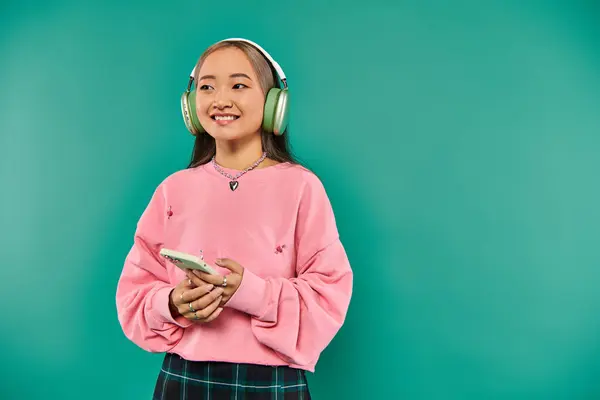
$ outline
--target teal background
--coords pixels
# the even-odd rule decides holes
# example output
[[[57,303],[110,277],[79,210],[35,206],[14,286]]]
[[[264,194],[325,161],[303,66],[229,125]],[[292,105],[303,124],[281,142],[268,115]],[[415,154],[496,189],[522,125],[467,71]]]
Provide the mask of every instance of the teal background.
[[[323,179],[335,210],[340,233],[355,271],[355,290],[347,321],[309,378],[314,399],[600,399],[600,224],[598,172],[600,168],[600,7],[596,1],[453,2],[313,1],[293,2],[113,2],[87,1],[3,2],[0,8],[0,240],[1,260],[0,399],[150,399],[162,355],[146,353],[125,339],[118,324],[114,300],[116,285],[137,221],[157,184],[167,175],[187,165],[193,143],[180,117],[179,99],[193,65],[204,48],[223,37],[240,36],[255,40],[272,53],[287,73],[292,95],[291,140],[297,155]]]

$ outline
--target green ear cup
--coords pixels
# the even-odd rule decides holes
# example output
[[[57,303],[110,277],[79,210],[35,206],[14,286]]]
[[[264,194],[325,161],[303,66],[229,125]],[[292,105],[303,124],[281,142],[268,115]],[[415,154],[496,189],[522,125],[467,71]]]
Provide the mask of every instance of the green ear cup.
[[[282,135],[287,125],[288,113],[288,94],[287,89],[273,88],[269,90],[267,95],[264,108],[263,123],[263,128],[266,132],[273,133],[276,135]]]
[[[199,133],[204,133],[205,131],[200,122],[197,115],[196,110],[196,106],[195,102],[196,98],[196,92],[197,91],[193,90],[188,94],[188,101],[191,118],[192,123],[194,127],[198,132]]]
[[[287,88],[280,91],[277,103],[276,104],[274,112],[273,127],[273,133],[278,136],[283,135],[286,129],[288,121],[289,111],[288,112],[289,106],[288,99],[289,97]]]
[[[196,113],[195,102],[195,91],[187,92],[187,91],[182,94],[181,99],[181,110],[185,125],[189,132],[194,135],[206,132],[201,125],[198,118]]]
[[[273,88],[268,91],[266,98],[263,115],[263,129],[267,132],[272,133],[274,124],[275,116],[275,112],[278,100],[281,90],[277,88]]]

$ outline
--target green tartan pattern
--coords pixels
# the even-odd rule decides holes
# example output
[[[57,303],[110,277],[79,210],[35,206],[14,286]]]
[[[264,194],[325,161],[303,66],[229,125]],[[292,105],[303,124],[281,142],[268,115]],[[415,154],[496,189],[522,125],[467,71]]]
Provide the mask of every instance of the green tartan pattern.
[[[271,366],[218,362],[198,362],[186,360],[175,354],[166,353],[155,387],[153,400],[162,400],[206,399],[215,400],[311,400],[306,378],[305,371],[284,366]]]

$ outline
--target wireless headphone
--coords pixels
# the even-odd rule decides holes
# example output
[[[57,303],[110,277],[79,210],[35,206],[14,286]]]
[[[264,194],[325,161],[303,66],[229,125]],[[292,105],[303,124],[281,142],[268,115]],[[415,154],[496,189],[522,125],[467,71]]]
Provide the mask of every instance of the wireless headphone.
[[[280,65],[261,47],[252,41],[240,38],[231,38],[222,40],[217,43],[228,41],[242,41],[250,44],[263,54],[273,67],[282,83],[283,87],[279,87],[271,88],[267,94],[264,109],[262,128],[267,132],[280,136],[285,132],[287,125],[289,111],[288,110],[288,91],[286,77]],[[190,91],[194,78],[195,68],[191,71],[187,89],[181,96],[181,109],[185,125],[192,135],[196,135],[207,132],[200,123],[196,111],[195,99],[196,97],[196,90]]]

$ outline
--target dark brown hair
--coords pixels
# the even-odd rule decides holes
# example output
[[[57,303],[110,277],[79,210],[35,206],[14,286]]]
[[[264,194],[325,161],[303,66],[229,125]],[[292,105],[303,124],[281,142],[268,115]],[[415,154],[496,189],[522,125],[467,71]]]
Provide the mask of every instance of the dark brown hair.
[[[249,60],[257,75],[262,89],[265,96],[272,87],[279,87],[276,73],[270,63],[259,50],[250,44],[240,41],[228,41],[226,42],[219,42],[209,47],[200,57],[196,66],[194,80],[196,83],[198,80],[198,74],[203,63],[208,56],[215,51],[224,48],[232,47],[237,48],[243,51]],[[281,162],[288,162],[294,164],[300,164],[292,153],[288,139],[288,129],[287,127],[282,136],[277,136],[272,133],[268,133],[261,129],[261,140],[263,149],[266,153],[268,158]],[[216,150],[215,139],[207,133],[201,133],[196,136],[191,158],[188,168],[192,168],[208,163],[215,154]]]

